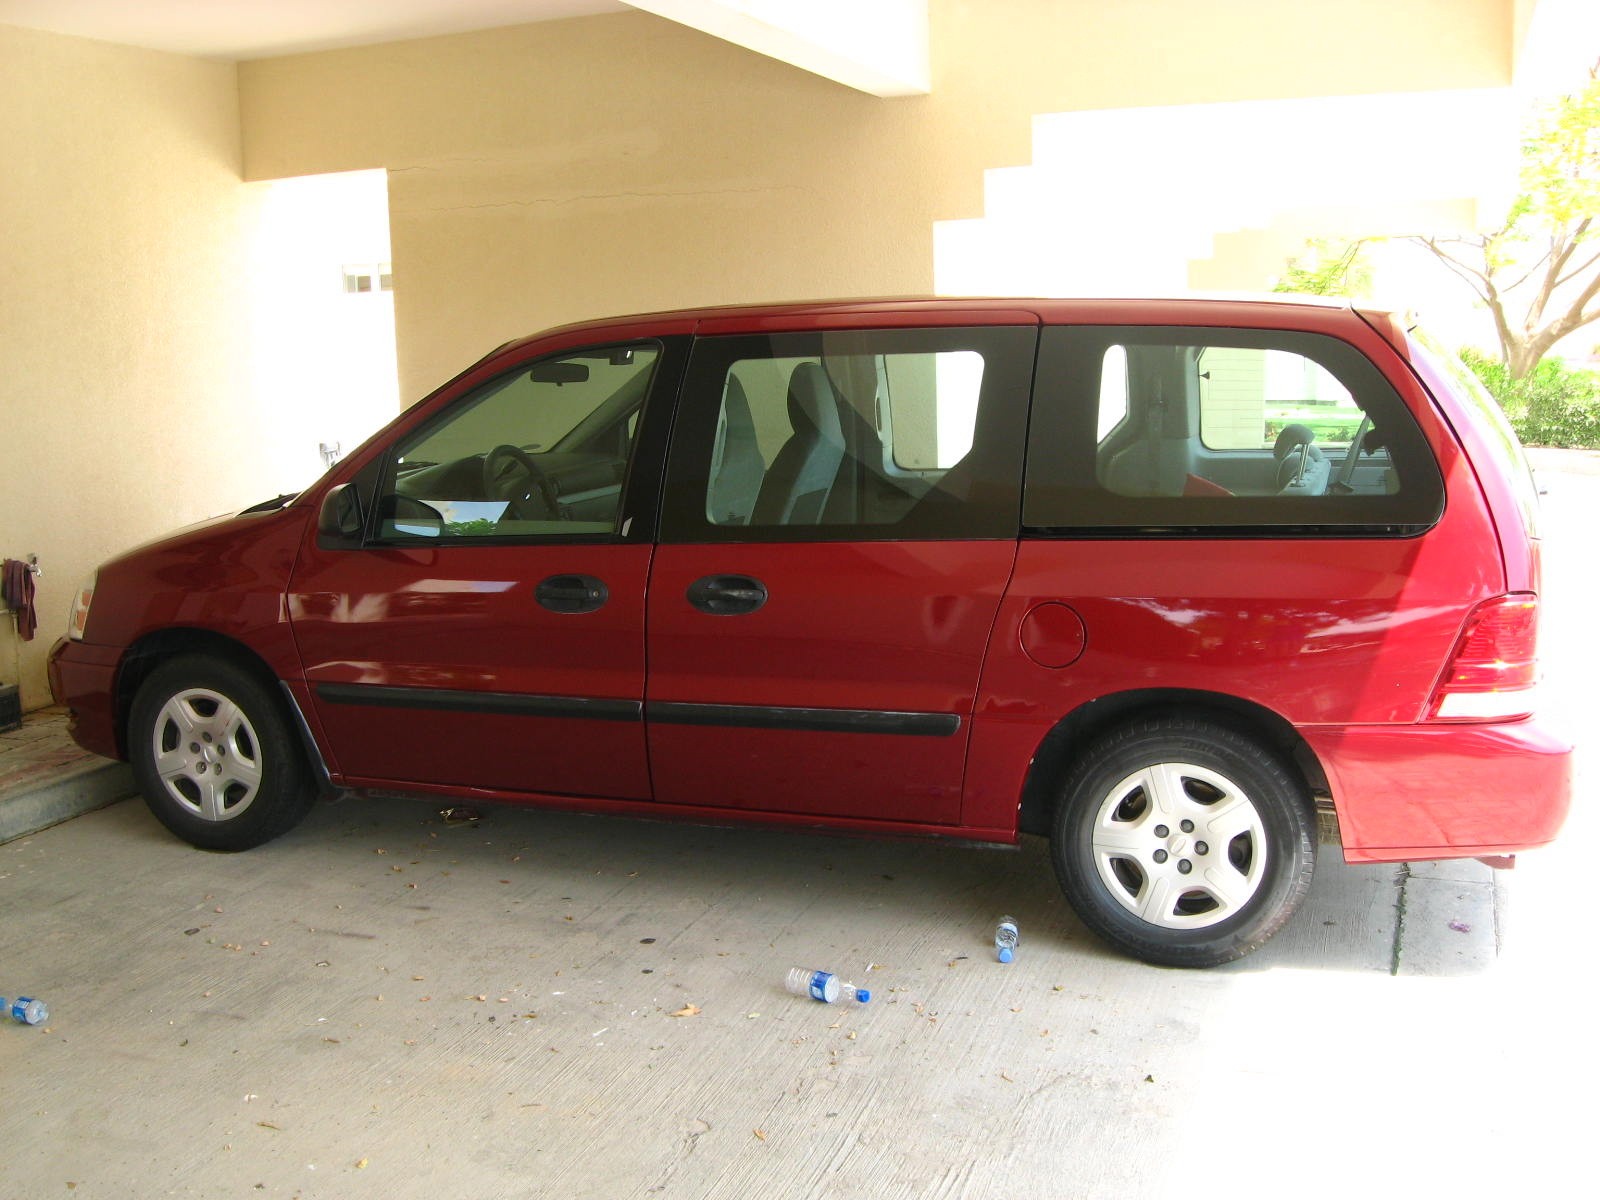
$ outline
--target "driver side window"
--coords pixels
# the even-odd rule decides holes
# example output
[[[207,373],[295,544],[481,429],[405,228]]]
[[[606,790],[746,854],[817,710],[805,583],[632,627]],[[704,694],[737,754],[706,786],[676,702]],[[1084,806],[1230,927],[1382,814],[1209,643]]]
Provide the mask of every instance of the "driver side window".
[[[441,542],[609,535],[615,532],[638,418],[660,351],[653,343],[585,349],[527,364],[480,387],[395,447],[378,504],[378,540],[388,543],[419,541]]]

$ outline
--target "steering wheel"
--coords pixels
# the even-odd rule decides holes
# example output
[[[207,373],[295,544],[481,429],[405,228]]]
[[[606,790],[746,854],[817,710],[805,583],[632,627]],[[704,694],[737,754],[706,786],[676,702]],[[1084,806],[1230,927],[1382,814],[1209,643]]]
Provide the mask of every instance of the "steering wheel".
[[[504,515],[521,520],[546,520],[559,518],[560,514],[555,491],[548,478],[528,453],[513,445],[501,444],[486,453],[483,460],[483,480],[485,496],[508,500],[508,505]]]

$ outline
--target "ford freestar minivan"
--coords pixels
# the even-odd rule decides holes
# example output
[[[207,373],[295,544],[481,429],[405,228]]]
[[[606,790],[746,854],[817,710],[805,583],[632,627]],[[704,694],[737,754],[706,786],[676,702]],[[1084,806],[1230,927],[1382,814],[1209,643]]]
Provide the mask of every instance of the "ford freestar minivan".
[[[1159,964],[1202,966],[1247,954],[1284,923],[1310,884],[1322,811],[1352,863],[1509,854],[1553,839],[1569,805],[1570,747],[1533,719],[1540,576],[1534,492],[1517,439],[1473,379],[1391,315],[1308,301],[923,300],[787,305],[663,313],[568,326],[502,347],[405,413],[310,489],[183,532],[107,562],[81,591],[50,670],[82,746],[131,761],[151,810],[176,834],[206,849],[243,850],[287,831],[325,789],[452,795],[598,811],[1014,843],[1022,832],[1049,835],[1060,884],[1088,927],[1128,953]]]

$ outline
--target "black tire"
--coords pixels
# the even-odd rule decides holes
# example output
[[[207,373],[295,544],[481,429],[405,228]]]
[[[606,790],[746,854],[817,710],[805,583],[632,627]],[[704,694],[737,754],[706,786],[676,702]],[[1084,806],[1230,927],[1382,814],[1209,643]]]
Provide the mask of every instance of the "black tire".
[[[302,750],[281,699],[252,673],[229,660],[206,655],[187,655],[157,667],[138,689],[131,710],[128,733],[130,757],[138,784],[152,813],[172,832],[198,848],[241,852],[284,834],[304,817],[316,798]]]
[[[1317,844],[1314,806],[1305,784],[1277,753],[1249,736],[1213,721],[1168,715],[1143,718],[1104,735],[1077,758],[1064,779],[1051,826],[1052,859],[1062,890],[1084,923],[1107,942],[1138,959],[1162,966],[1207,967],[1238,959],[1261,946],[1288,920],[1311,884]]]

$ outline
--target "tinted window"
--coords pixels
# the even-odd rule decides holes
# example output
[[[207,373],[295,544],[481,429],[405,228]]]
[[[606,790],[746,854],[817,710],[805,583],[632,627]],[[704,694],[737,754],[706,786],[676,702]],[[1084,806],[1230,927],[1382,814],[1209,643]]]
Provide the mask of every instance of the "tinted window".
[[[1356,348],[1327,336],[1274,331],[1115,327],[1045,329],[1031,425],[1024,523],[1036,529],[1066,532],[1139,528],[1154,533],[1202,529],[1244,534],[1265,531],[1415,533],[1435,522],[1443,507],[1442,481],[1422,433],[1396,390]]]
[[[378,538],[383,541],[608,536],[616,531],[623,487],[642,408],[659,352],[653,344],[586,349],[525,365],[482,386],[394,447],[378,506]]]
[[[876,538],[1013,537],[1017,534],[1025,414],[1036,333],[1032,328],[858,331],[701,339],[695,346],[673,436],[662,535],[667,541],[730,541]]]

